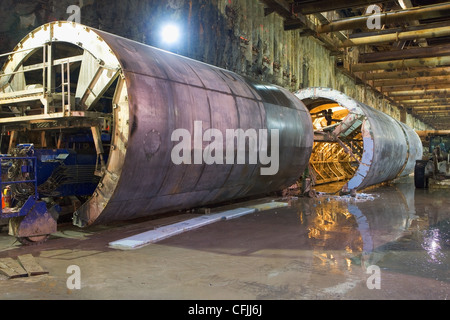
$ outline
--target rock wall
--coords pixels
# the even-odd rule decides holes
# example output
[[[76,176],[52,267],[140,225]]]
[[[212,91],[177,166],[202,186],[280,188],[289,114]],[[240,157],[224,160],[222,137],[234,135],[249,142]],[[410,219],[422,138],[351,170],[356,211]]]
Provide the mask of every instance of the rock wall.
[[[336,69],[335,57],[311,36],[300,36],[299,31],[284,31],[282,18],[275,13],[265,16],[263,4],[257,0],[95,0],[2,0],[2,11],[0,11],[0,52],[10,52],[21,38],[35,28],[49,21],[73,19],[74,12],[68,10],[69,6],[75,5],[80,8],[80,23],[154,46],[169,50],[185,56],[234,71],[252,78],[280,85],[292,91],[311,86],[322,86],[337,89],[358,100],[381,110],[399,120],[402,118],[400,110],[366,87],[355,84],[355,80]],[[160,27],[167,22],[178,23],[182,31],[182,37],[176,46],[168,47],[163,44],[160,37]],[[429,129],[427,125],[408,114],[401,119],[415,129],[422,130]]]

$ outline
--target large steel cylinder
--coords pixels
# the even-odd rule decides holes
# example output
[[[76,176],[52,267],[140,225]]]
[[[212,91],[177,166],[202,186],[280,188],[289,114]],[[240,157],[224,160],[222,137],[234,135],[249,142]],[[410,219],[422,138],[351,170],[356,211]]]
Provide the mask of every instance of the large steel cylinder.
[[[191,208],[280,190],[295,183],[308,164],[313,142],[313,133],[310,115],[304,104],[290,92],[278,86],[255,82],[232,72],[79,24],[64,22],[55,22],[43,26],[30,33],[15,49],[18,53],[13,55],[4,68],[4,72],[17,70],[21,62],[34,52],[32,48],[40,47],[46,43],[68,43],[81,49],[90,59],[83,58],[77,88],[77,94],[87,107],[96,97],[86,90],[103,92],[98,86],[110,84],[115,71],[119,74],[113,100],[113,135],[105,171],[93,195],[74,214],[74,224],[82,226],[141,217],[163,212]],[[223,164],[217,163],[195,162],[195,155],[203,155],[210,142],[204,134],[209,129],[214,129],[225,137],[227,130],[254,129],[258,135],[259,151],[264,137],[262,130],[267,130],[267,152],[277,152],[279,156],[278,168],[271,174],[261,174],[261,168],[266,168],[270,165],[262,162],[260,152],[257,163],[249,161],[250,142],[246,142],[245,163],[237,163],[237,141],[232,159],[223,157]],[[183,129],[191,134],[191,163],[173,163],[173,149],[182,141],[179,136],[172,136],[177,129]],[[94,78],[92,68],[87,64],[95,62],[106,67],[97,77],[101,79],[96,86],[80,83],[85,78]],[[276,130],[279,135],[279,140],[271,140]]]
[[[360,190],[364,188],[411,174],[414,170],[415,161],[422,158],[422,144],[420,138],[413,129],[384,113],[356,100],[349,97],[343,93],[333,89],[317,87],[299,90],[294,94],[310,108],[323,104],[336,103],[349,110],[349,116],[361,116],[362,122],[361,130],[363,143],[363,151],[360,163],[354,175],[346,184],[343,189],[349,190],[353,189]]]

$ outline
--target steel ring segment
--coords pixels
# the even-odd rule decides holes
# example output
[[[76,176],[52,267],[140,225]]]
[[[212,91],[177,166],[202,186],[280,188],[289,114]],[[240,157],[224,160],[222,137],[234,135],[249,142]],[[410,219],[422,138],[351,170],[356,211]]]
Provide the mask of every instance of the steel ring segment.
[[[77,225],[82,226],[136,218],[167,211],[183,209],[281,190],[295,182],[308,164],[313,142],[313,133],[310,115],[304,104],[288,91],[278,86],[257,83],[231,72],[91,28],[110,48],[119,61],[126,90],[122,94],[127,103],[126,110],[121,109],[122,118],[115,114],[114,120],[118,131],[114,138],[118,162],[108,162],[108,172],[116,172],[103,179],[102,187],[98,187],[95,194],[75,214]],[[171,159],[171,151],[174,145],[171,136],[174,130],[182,128],[193,134],[199,121],[203,132],[209,128],[216,128],[225,135],[227,129],[279,130],[279,168],[275,175],[261,175],[260,169],[265,166],[260,163],[252,164],[214,164],[196,163],[175,165]],[[113,167],[120,164],[120,168]]]
[[[361,128],[363,143],[363,153],[358,167],[353,176],[346,184],[342,190],[349,190],[353,189],[358,190],[403,176],[408,175],[413,172],[415,160],[421,158],[422,154],[421,141],[415,131],[384,113],[349,97],[343,93],[329,88],[315,87],[313,88],[307,88],[298,91],[294,94],[308,106],[314,106],[326,103],[334,102],[349,110],[349,116],[354,115],[362,115],[364,119]]]

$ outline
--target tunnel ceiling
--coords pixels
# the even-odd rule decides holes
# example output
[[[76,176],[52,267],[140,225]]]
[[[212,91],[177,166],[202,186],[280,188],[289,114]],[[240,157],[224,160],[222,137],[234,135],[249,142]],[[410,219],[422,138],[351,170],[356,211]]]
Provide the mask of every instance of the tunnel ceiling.
[[[357,83],[369,86],[402,110],[410,114],[436,129],[447,129],[450,118],[450,98],[448,94],[450,87],[450,2],[417,0],[382,1],[360,0],[343,1],[339,0],[332,1],[324,0],[315,1],[307,0],[261,0],[266,6],[266,14],[277,13],[285,18],[284,23],[285,30],[299,30],[302,34],[317,37],[336,57],[337,68],[356,79]],[[365,15],[366,8],[373,4],[379,6],[384,15],[375,26],[376,20],[371,20],[373,29],[369,29]]]

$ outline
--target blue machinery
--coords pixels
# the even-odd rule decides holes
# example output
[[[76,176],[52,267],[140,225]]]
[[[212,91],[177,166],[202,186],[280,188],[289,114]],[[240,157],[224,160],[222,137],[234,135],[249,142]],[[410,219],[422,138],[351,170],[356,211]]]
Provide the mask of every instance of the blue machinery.
[[[13,199],[8,199],[8,207],[2,207],[6,203],[5,199],[7,195],[1,193],[2,203],[0,210],[1,218],[9,218],[10,231],[10,235],[16,236],[19,241],[24,244],[35,243],[45,240],[50,234],[56,231],[56,222],[50,214],[48,210],[45,202],[39,200],[37,184],[37,157],[33,156],[18,157],[0,156],[0,161],[3,169],[4,165],[9,166],[13,163],[20,164],[20,170],[23,176],[27,176],[31,179],[23,180],[3,181],[2,176],[4,171],[0,176],[0,183],[3,191],[5,184],[9,186],[23,184],[32,184],[34,190],[33,194],[29,196],[21,207],[12,207],[13,203]]]
[[[45,241],[51,233],[56,232],[58,216],[61,212],[61,206],[53,199],[66,197],[85,196],[92,194],[98,182],[94,173],[96,156],[89,154],[85,155],[79,154],[72,150],[62,149],[34,149],[33,144],[19,144],[13,153],[20,156],[0,155],[0,160],[2,171],[0,179],[2,205],[0,209],[1,218],[9,219],[9,234],[16,237],[22,244],[35,244]],[[84,141],[71,138],[71,141]]]

